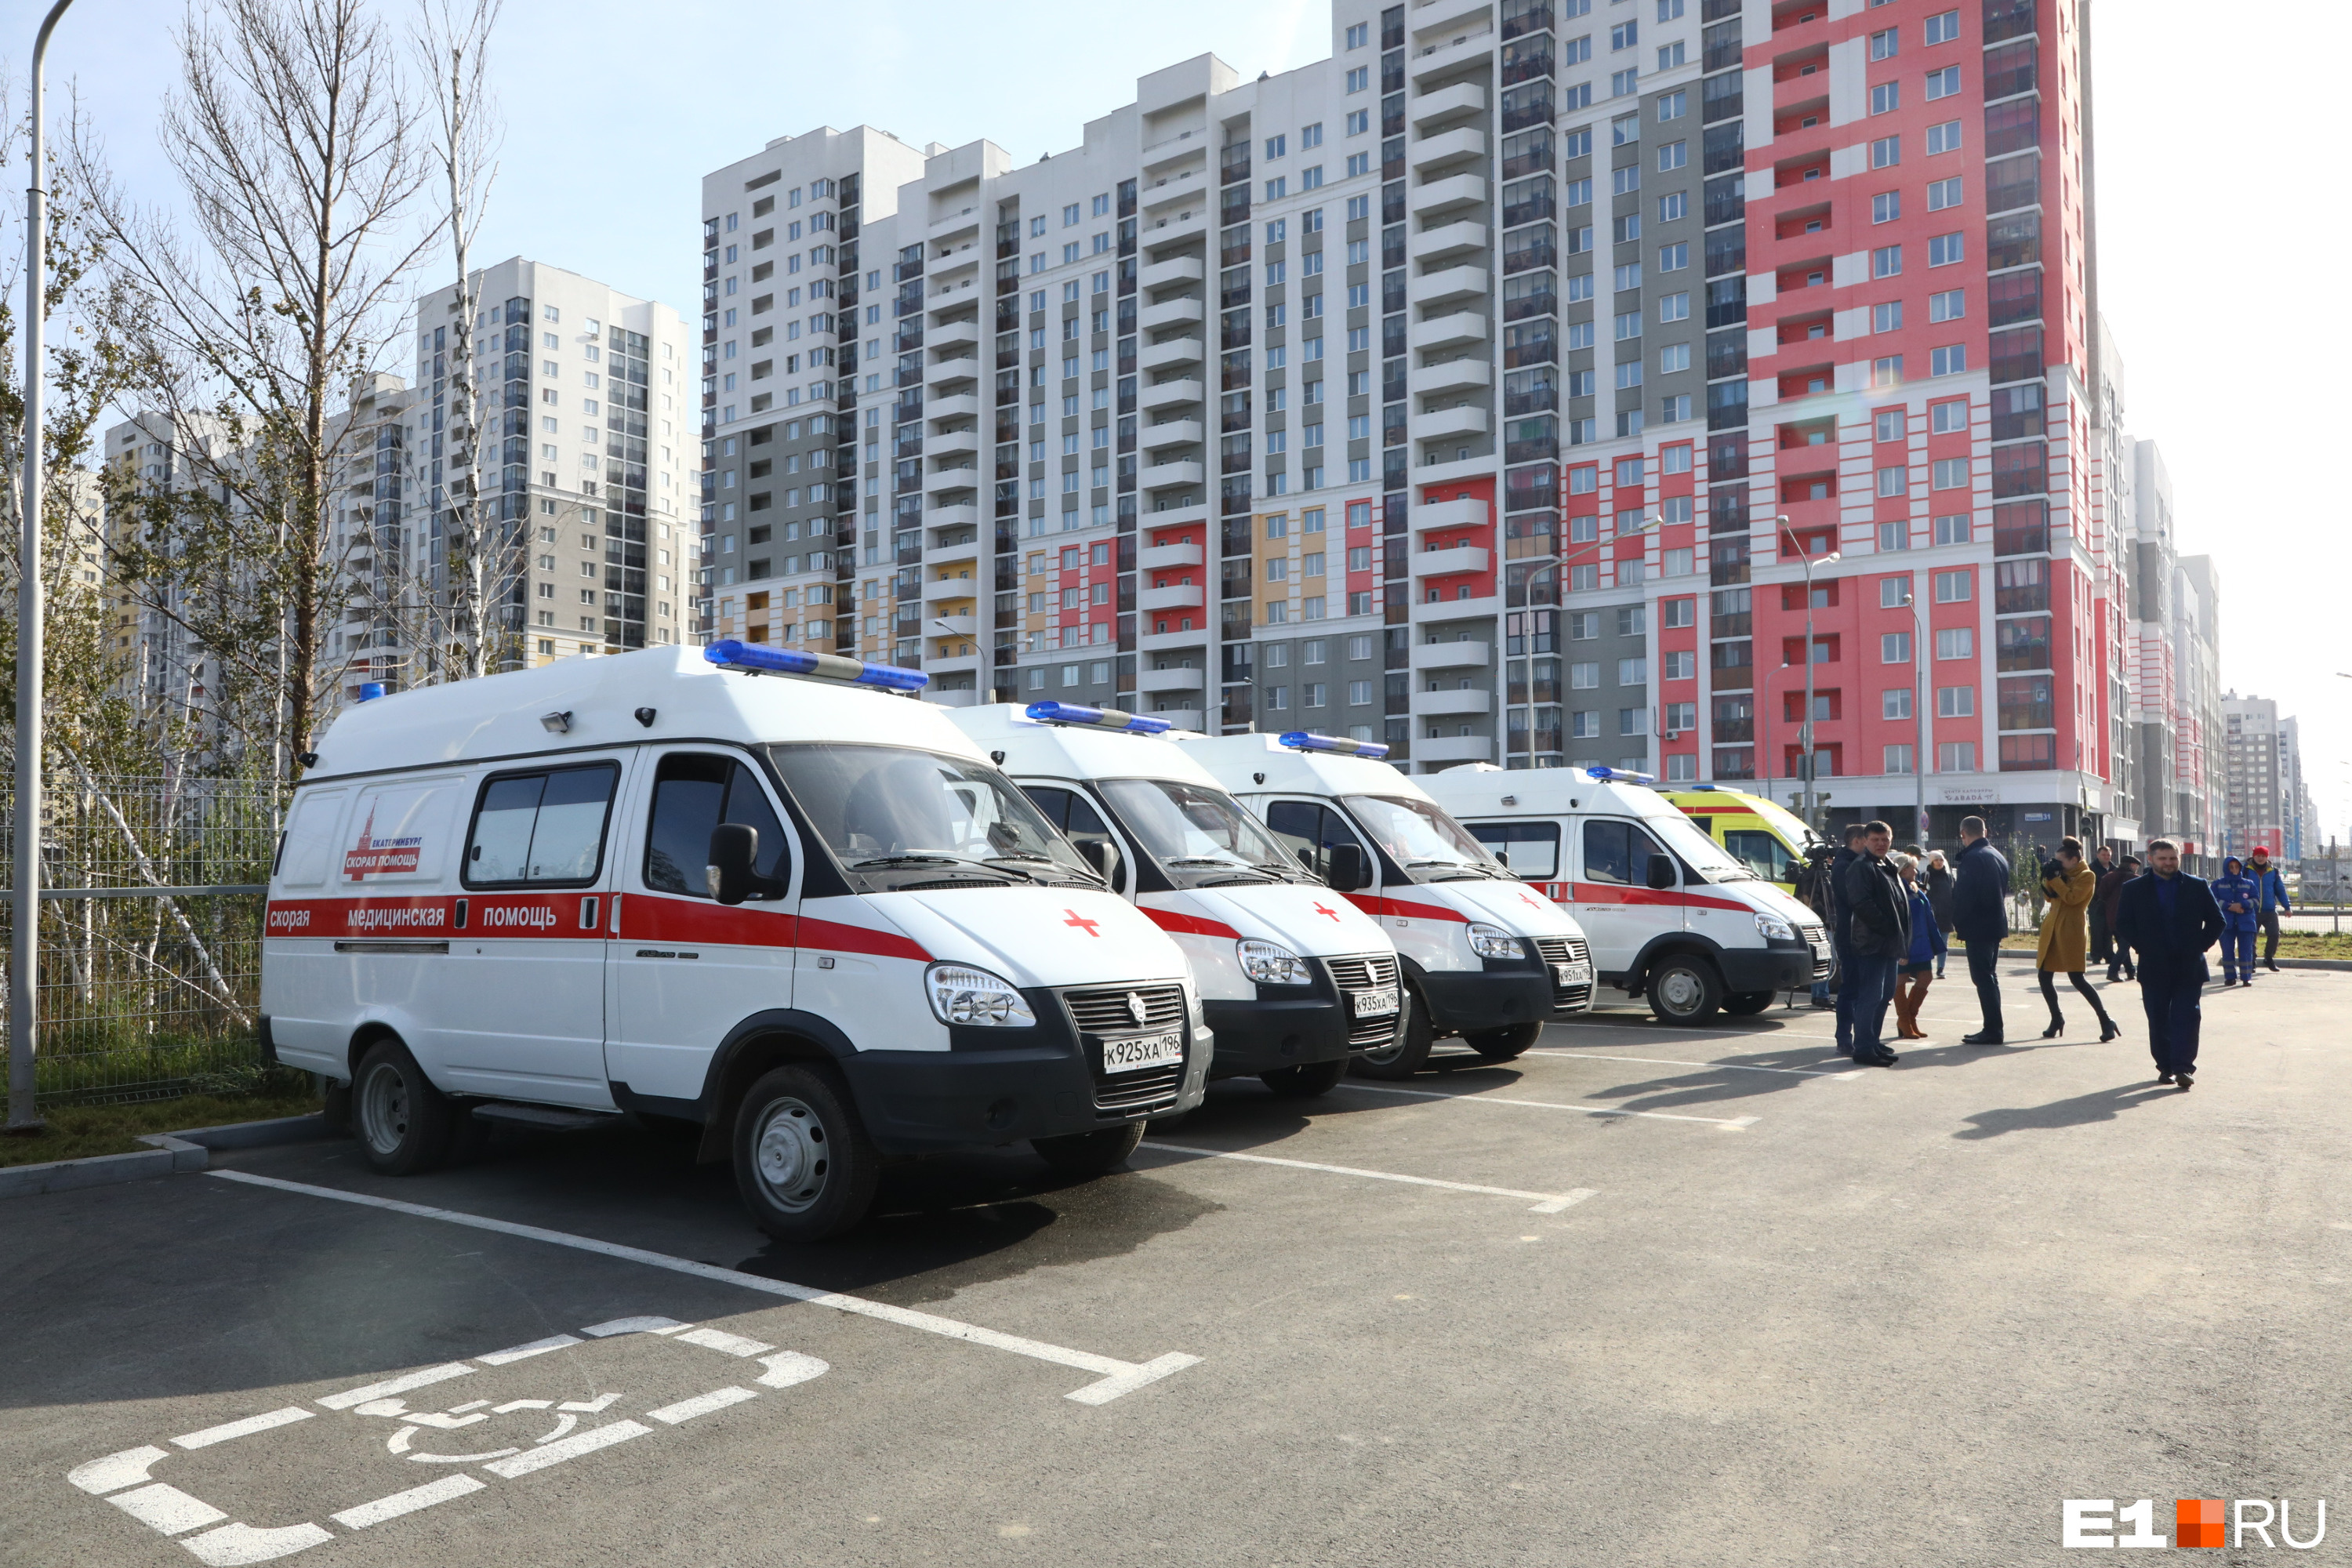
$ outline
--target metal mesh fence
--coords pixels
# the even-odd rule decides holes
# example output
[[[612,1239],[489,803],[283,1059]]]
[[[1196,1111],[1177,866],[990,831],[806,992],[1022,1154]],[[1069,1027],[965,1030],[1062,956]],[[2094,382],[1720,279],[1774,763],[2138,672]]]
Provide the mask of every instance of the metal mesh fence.
[[[256,1024],[264,894],[279,810],[278,794],[268,783],[200,778],[96,778],[70,775],[54,780],[45,791],[39,945],[37,1095],[43,1104],[156,1099],[226,1084],[260,1066]],[[15,899],[0,900],[0,965],[13,951]],[[13,822],[12,793],[0,786],[0,823]]]

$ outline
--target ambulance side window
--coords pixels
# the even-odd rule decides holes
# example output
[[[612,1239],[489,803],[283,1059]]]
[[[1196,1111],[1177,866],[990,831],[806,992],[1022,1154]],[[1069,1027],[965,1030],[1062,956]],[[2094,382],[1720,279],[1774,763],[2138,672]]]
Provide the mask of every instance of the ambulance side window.
[[[1072,791],[1055,786],[1034,786],[1023,785],[1023,792],[1057,830],[1066,830],[1073,797]]]
[[[1779,882],[1790,881],[1793,877],[1794,859],[1780,840],[1767,831],[1727,829],[1723,835],[1725,845],[1729,853],[1742,861],[1761,879]]]
[[[1559,875],[1560,838],[1558,824],[1546,822],[1465,823],[1468,830],[1483,843],[1516,875],[1527,880],[1551,880]]]
[[[1266,820],[1269,827],[1285,847],[1318,876],[1328,874],[1328,849],[1338,844],[1360,844],[1360,840],[1336,812],[1315,803],[1278,800],[1269,805]]]
[[[497,776],[484,784],[470,828],[463,879],[465,886],[575,886],[592,883],[598,875],[610,806],[619,772],[616,763],[601,764]]]
[[[709,753],[675,753],[661,759],[655,784],[643,876],[646,889],[684,896],[708,899],[708,849],[712,830],[722,823],[750,826],[758,833],[759,849],[755,868],[762,876],[782,879],[789,874],[786,836],[753,772],[739,760]]]
[[[1650,857],[1663,853],[1652,837],[1640,828],[1628,822],[1593,819],[1583,825],[1583,879],[1603,884],[1645,887]]]

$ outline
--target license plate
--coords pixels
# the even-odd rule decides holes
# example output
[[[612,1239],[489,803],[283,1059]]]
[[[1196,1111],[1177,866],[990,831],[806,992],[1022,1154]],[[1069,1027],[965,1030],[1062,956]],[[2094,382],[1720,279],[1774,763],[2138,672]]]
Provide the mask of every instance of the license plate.
[[[1593,980],[1590,962],[1572,962],[1552,964],[1555,986],[1565,988],[1590,985]]]
[[[1169,1032],[1153,1036],[1105,1039],[1101,1047],[1104,1073],[1112,1074],[1183,1061],[1185,1053],[1183,1035],[1180,1032]]]
[[[1815,942],[1811,944],[1811,955],[1817,963],[1829,957],[1831,951],[1830,946],[1824,942]]]
[[[1349,994],[1354,1016],[1360,1018],[1392,1016],[1398,1012],[1400,1002],[1398,987],[1359,990]]]

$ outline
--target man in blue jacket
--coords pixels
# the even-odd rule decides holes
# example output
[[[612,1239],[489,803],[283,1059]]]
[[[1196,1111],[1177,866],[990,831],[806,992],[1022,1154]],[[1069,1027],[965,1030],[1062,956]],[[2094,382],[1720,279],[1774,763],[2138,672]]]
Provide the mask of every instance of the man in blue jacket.
[[[2260,919],[2260,898],[2254,879],[2247,874],[2244,863],[2232,855],[2223,860],[2223,875],[2210,882],[2211,892],[2223,916],[2224,927],[2221,941],[2225,988],[2242,983],[2250,987],[2253,981],[2253,943]]]
[[[1998,951],[2009,930],[2007,910],[2011,871],[2005,857],[1989,842],[1983,818],[1970,816],[1959,824],[1962,847],[1953,864],[1955,881],[1952,899],[1954,931],[1965,944],[1970,976],[1979,1001],[1982,1023],[1979,1032],[1963,1037],[1963,1043],[1980,1046],[2004,1044],[2004,1030],[1997,977]]]
[[[2184,1091],[2192,1086],[2201,1018],[2200,993],[2210,975],[2203,954],[2221,934],[2225,921],[2207,882],[2180,871],[2178,845],[2158,838],[2149,844],[2150,871],[2126,885],[2118,900],[2117,930],[2140,955],[2138,973],[2151,1048],[2161,1082],[2176,1082]]]
[[[2281,934],[2281,914],[2294,912],[2281,871],[2271,862],[2266,846],[2255,846],[2246,872],[2256,882],[2259,902],[2259,923],[2263,935],[2263,963],[2272,973],[2279,973],[2275,959]],[[2250,960],[2247,972],[2251,980],[2252,968]]]

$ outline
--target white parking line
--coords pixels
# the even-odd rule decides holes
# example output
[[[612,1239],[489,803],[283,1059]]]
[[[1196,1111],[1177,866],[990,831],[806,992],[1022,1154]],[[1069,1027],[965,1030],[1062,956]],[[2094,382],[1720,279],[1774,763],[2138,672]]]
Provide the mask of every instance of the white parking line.
[[[1154,1151],[1195,1157],[1224,1159],[1489,1195],[1537,1199],[1529,1212],[1547,1214],[1558,1213],[1597,1194],[1597,1189],[1577,1188],[1566,1194],[1547,1194],[1454,1182],[1254,1154],[1171,1144],[1145,1141],[1139,1146]]]
[[[257,1433],[311,1417],[313,1412],[299,1407],[288,1407],[279,1410],[215,1426],[170,1439],[173,1447],[192,1450]]]
[[[650,1419],[675,1426],[698,1416],[757,1397],[755,1392],[737,1386],[730,1386],[649,1412]]]
[[[1761,1120],[1753,1115],[1732,1119],[1725,1119],[1521,1100],[1481,1093],[1450,1093],[1400,1089],[1344,1081],[1339,1087],[1362,1092],[1432,1100],[1473,1101],[1479,1103],[1573,1111],[1590,1115],[1656,1119],[1712,1125],[1731,1130],[1744,1130]]]
[[[1611,1055],[1540,1047],[1528,1051],[1525,1055],[1612,1061],[1634,1062],[1654,1065],[1668,1065],[1806,1076],[1819,1076],[1834,1079],[1864,1077],[1862,1069],[1834,1070],[1768,1067],[1718,1061],[1707,1062]]]
[[[521,1224],[230,1170],[212,1170],[206,1174],[237,1183],[361,1205],[593,1253],[872,1319],[1094,1373],[1097,1380],[1065,1396],[1082,1404],[1101,1405],[1200,1363],[1201,1357],[1171,1352],[1139,1364],[1005,1333],[915,1310],[637,1248]],[[435,1369],[333,1398],[354,1404],[473,1370],[463,1363]]]
[[[633,1420],[623,1419],[593,1428],[590,1431],[485,1465],[483,1468],[504,1479],[514,1479],[652,1432],[651,1428]]]
[[[488,1484],[470,1475],[460,1474],[368,1502],[329,1516],[336,1522],[354,1531],[365,1528],[486,1489]]]

